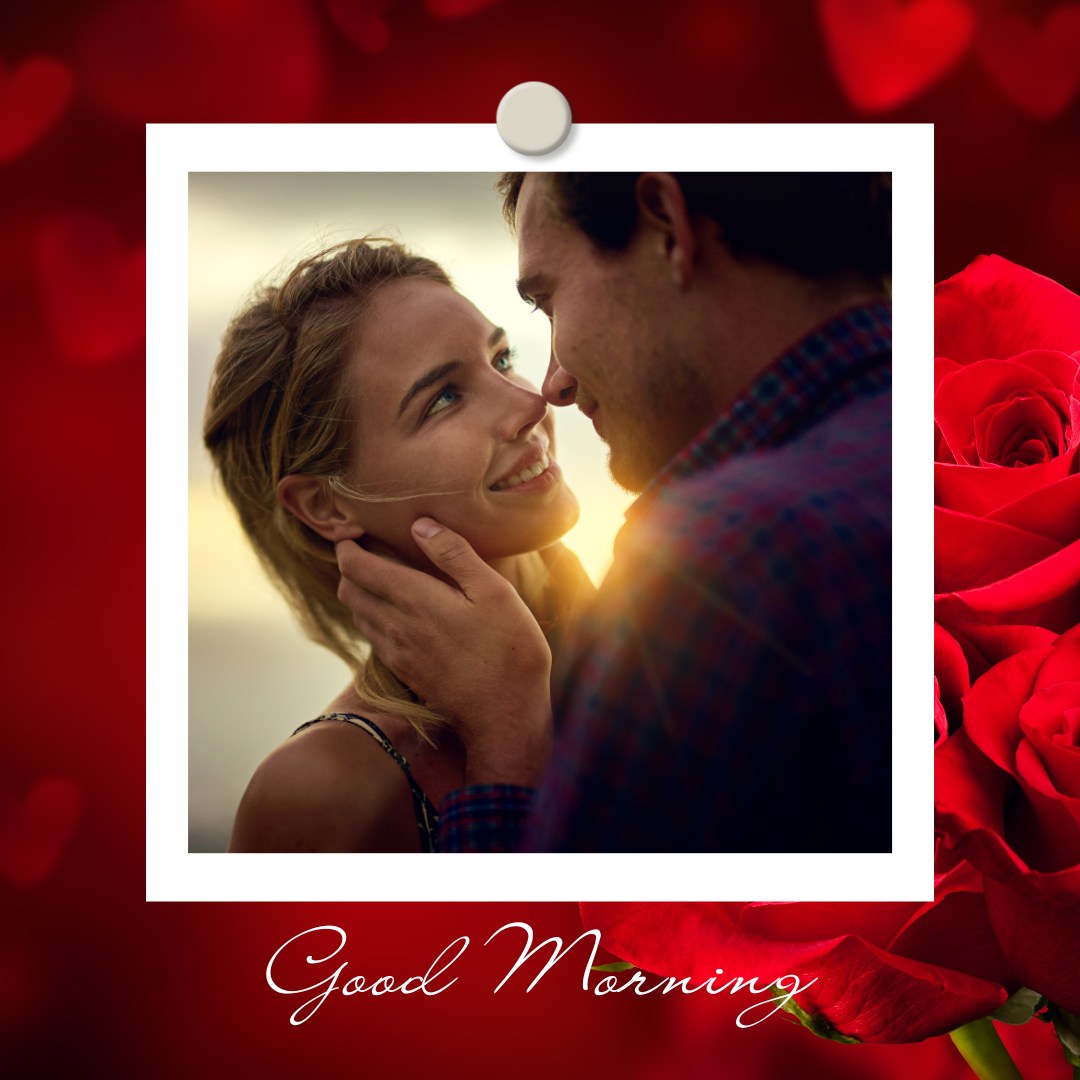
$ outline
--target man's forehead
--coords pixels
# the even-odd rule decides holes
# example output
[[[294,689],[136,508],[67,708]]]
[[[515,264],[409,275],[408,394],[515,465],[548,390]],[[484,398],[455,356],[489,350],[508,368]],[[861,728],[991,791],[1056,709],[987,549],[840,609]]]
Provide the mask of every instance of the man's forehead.
[[[554,192],[549,174],[539,173],[526,173],[519,196],[515,221],[518,244],[520,280],[530,279],[544,270],[546,242],[552,239],[562,222],[554,200]]]
[[[523,229],[535,227],[538,223],[537,219],[543,215],[549,201],[550,182],[544,173],[526,173],[518,195],[515,217],[515,226],[520,238]]]

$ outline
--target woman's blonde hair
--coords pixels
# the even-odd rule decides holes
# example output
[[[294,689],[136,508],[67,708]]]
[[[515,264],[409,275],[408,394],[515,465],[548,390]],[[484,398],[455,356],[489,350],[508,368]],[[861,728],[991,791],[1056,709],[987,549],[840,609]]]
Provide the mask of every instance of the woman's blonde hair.
[[[350,612],[338,599],[339,572],[333,544],[285,510],[276,493],[279,480],[292,473],[321,477],[338,490],[349,490],[344,480],[352,461],[357,417],[348,378],[350,358],[358,347],[363,317],[380,285],[404,278],[425,278],[452,287],[450,277],[435,263],[381,237],[345,241],[301,261],[279,285],[264,286],[228,326],[214,369],[204,421],[204,438],[226,492],[266,572],[285,597],[306,635],[343,659],[353,672],[355,688],[366,706],[406,717],[422,735],[442,718],[416,699],[371,651],[354,626]],[[547,622],[557,622],[561,605],[549,594],[549,561],[535,554],[522,562],[524,599]]]

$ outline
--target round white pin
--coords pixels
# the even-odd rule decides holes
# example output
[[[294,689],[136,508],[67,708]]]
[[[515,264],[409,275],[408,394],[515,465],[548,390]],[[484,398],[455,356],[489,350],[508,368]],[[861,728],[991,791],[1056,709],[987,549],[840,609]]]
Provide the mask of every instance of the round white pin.
[[[534,155],[545,154],[557,148],[566,138],[571,126],[571,113],[569,104],[561,92],[549,84],[535,81],[522,83],[514,87],[504,95],[497,109],[496,123],[499,134],[510,148],[522,154]]]

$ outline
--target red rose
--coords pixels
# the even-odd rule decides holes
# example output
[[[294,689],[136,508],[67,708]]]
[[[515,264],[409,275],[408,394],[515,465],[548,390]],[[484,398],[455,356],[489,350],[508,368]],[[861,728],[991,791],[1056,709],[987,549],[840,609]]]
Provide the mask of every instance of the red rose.
[[[944,739],[949,732],[958,728],[962,717],[962,699],[970,687],[968,664],[961,646],[952,635],[935,622],[934,632],[935,710],[935,727],[938,740]]]
[[[603,947],[621,958],[654,974],[704,982],[722,967],[725,977],[757,978],[759,987],[786,975],[797,975],[803,988],[794,1003],[811,1015],[814,1024],[865,1042],[890,1043],[916,1041],[948,1031],[991,1012],[1019,985],[1010,973],[990,926],[976,873],[963,861],[938,879],[933,903],[582,903],[584,926],[601,929]]]
[[[1080,1013],[1080,630],[1078,626],[1048,646],[1024,650],[998,663],[976,681],[964,699],[964,728],[936,749],[936,806],[939,829],[948,843],[982,872],[990,920],[1011,966],[1026,985],[1072,1013]]]
[[[969,622],[953,628],[952,634],[936,622],[934,628],[935,726],[938,740],[960,727],[962,716],[962,700],[970,688],[970,671],[980,674],[1001,660],[1021,650],[1049,645],[1058,637],[1054,632],[1035,626],[1002,626]]]
[[[988,627],[1035,626],[1062,633],[1080,620],[1080,298],[1056,283],[997,257],[980,257],[959,274],[935,287],[936,378],[935,401],[935,571],[936,617],[961,643],[976,676],[986,669],[988,659],[978,642]],[[1001,650],[991,646],[991,659]]]

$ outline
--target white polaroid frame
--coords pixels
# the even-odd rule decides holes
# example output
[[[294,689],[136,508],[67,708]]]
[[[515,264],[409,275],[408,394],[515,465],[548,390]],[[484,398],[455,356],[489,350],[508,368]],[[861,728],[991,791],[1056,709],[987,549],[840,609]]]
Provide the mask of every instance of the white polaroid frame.
[[[494,124],[478,125],[147,125],[147,634],[146,887],[148,900],[392,901],[771,900],[867,901],[930,900],[933,894],[933,779],[928,685],[932,664],[932,477],[927,439],[932,396],[934,191],[932,124],[678,125],[575,125],[562,147],[540,158],[524,157],[503,144]],[[575,170],[891,171],[893,178],[894,432],[893,471],[893,850],[886,854],[462,854],[431,857],[405,854],[200,854],[187,852],[187,387],[188,173],[209,171],[296,172],[298,162],[309,172]]]

